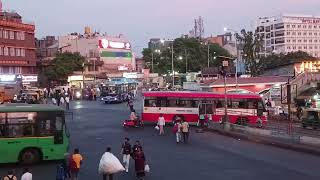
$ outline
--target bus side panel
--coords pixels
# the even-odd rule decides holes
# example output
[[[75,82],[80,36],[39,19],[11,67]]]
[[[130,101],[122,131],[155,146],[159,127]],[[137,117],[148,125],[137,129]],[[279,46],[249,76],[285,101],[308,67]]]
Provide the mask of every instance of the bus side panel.
[[[55,160],[64,159],[64,156],[66,152],[67,154],[67,149],[68,143],[64,142],[67,140],[65,138],[63,144],[54,144],[54,137],[46,137],[44,138],[40,138],[39,140],[38,147],[40,147],[43,153],[43,160]]]
[[[38,147],[38,142],[37,138],[33,138],[32,137],[28,138],[0,138],[0,155],[1,153],[0,163],[13,163],[18,162],[19,158],[20,152],[27,147]]]
[[[165,117],[166,122],[172,122],[173,119],[175,115],[183,116],[186,121],[189,122],[198,122],[199,114],[198,116],[199,111],[198,108],[175,108],[167,107],[163,108],[157,107],[145,107],[143,111],[142,118],[143,116],[143,121],[150,122],[157,122],[160,115],[161,114],[163,114],[164,119]]]

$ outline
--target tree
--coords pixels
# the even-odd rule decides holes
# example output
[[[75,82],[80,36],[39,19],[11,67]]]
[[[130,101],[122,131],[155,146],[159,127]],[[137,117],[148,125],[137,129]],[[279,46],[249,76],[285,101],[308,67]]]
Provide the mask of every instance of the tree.
[[[285,55],[286,54],[272,54],[268,56],[261,58],[261,62],[262,61],[264,65],[264,69],[271,69],[279,66],[296,63],[300,63],[300,62],[308,60],[309,61],[317,60],[316,58],[311,56],[307,53],[302,51],[298,51],[296,52],[291,52]]]
[[[202,68],[207,67],[208,63],[208,45],[201,42],[195,38],[178,38],[173,41],[174,57],[174,70],[181,73],[185,73],[187,67],[188,72],[196,72],[201,70]],[[172,70],[171,66],[172,62],[172,53],[170,45],[169,47],[164,47],[160,49],[161,53],[160,54],[155,52],[151,49],[145,48],[142,53],[148,67],[151,68],[152,60],[152,52],[154,59],[153,63],[154,65],[154,72],[162,74],[169,74]],[[227,50],[224,49],[217,44],[209,44],[209,61],[210,67],[217,66],[221,64],[221,60],[213,57],[220,56],[230,56]],[[187,63],[185,62],[187,58]]]
[[[252,76],[256,76],[260,74],[261,73],[263,69],[263,65],[259,54],[261,52],[262,46],[262,37],[258,36],[260,35],[255,32],[254,34],[252,31],[247,31],[245,29],[241,30],[241,33],[236,35],[237,39],[240,43],[241,44],[243,44],[243,58],[245,61],[246,66],[248,71],[249,71]]]
[[[66,53],[61,53],[57,54],[55,58],[50,62],[49,66],[45,68],[43,72],[42,72],[44,76],[46,76],[49,82],[54,81],[61,82],[59,83],[64,82],[67,80],[68,76],[72,75],[74,71],[79,71],[83,69],[83,65],[85,61],[85,57],[81,56],[79,53],[75,53],[65,52]]]

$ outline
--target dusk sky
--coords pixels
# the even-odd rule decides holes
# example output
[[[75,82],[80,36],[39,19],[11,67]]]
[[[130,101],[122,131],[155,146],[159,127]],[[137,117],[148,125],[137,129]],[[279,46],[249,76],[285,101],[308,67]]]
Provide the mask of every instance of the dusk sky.
[[[147,40],[154,37],[165,38],[173,38],[187,33],[192,29],[194,17],[202,16],[204,20],[206,35],[215,35],[223,33],[223,27],[229,27],[239,31],[242,28],[251,28],[256,17],[278,15],[282,13],[320,15],[320,0],[219,0],[2,0],[4,9],[9,10],[14,10],[23,16],[24,20],[34,22],[36,26],[36,36],[40,38],[49,35],[62,35],[73,32],[83,32],[84,26],[91,26],[94,31],[106,32],[110,35],[124,34],[131,40],[136,51],[141,49],[141,46],[147,46]]]

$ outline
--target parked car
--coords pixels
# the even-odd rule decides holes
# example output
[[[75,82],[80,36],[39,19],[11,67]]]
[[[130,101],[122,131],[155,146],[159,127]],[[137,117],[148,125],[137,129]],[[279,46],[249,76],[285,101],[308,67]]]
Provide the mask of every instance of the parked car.
[[[314,129],[320,128],[320,118],[319,120],[320,114],[320,109],[314,108],[308,108],[304,110],[302,118],[302,126],[303,128],[312,127]]]

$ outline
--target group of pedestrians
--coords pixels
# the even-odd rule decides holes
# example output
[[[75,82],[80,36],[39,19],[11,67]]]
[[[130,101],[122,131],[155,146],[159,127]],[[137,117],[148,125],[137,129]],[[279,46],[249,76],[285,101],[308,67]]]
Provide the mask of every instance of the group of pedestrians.
[[[21,177],[21,180],[32,180],[32,174],[29,169],[30,168],[25,168]],[[18,180],[17,176],[13,174],[15,173],[14,172],[13,170],[9,170],[7,175],[2,179],[5,180]]]
[[[189,135],[189,126],[188,122],[187,122],[181,118],[180,117],[176,117],[175,120],[174,125],[172,130],[176,137],[176,142],[178,143],[182,142],[182,138],[183,139],[183,143],[188,143]],[[161,115],[159,116],[156,128],[157,129],[159,130],[159,136],[161,136],[165,134],[165,130],[164,129],[166,122],[165,118],[164,118],[163,114],[159,114]]]
[[[67,91],[63,88],[61,92],[59,92],[57,91],[52,98],[52,102],[54,105],[61,106],[65,106],[67,111],[68,110],[70,109],[70,106],[71,92],[69,88]]]
[[[131,157],[134,160],[135,164],[135,170],[137,178],[141,179],[145,176],[145,172],[146,160],[141,143],[137,140],[133,146],[130,143],[130,139],[126,137],[121,147],[122,162],[126,173],[130,172],[129,171],[130,161]],[[79,149],[74,149],[74,151],[72,155],[66,157],[65,161],[63,164],[59,164],[57,167],[56,180],[67,180],[65,179],[77,180],[81,167],[83,163],[83,157],[80,153]],[[113,180],[114,174],[107,173],[103,173],[102,176],[103,180]],[[106,152],[111,153],[111,149],[109,146],[106,150]],[[10,179],[3,179],[6,180],[12,180]],[[28,180],[30,179],[25,179]]]

